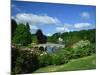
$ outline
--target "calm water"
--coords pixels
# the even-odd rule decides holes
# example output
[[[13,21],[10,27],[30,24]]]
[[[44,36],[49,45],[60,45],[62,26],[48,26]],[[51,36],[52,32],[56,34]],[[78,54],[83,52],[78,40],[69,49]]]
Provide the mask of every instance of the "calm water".
[[[58,49],[55,47],[47,47],[47,52],[51,53],[56,51]]]

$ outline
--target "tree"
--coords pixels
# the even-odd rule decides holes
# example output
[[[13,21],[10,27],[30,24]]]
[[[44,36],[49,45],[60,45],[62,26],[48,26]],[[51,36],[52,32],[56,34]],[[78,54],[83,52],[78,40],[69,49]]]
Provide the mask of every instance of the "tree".
[[[26,45],[30,44],[32,42],[31,35],[31,34],[28,27],[27,26],[23,24],[19,24],[17,27],[14,35],[15,35],[13,38],[13,42],[17,44]]]
[[[40,44],[43,44],[47,42],[47,37],[44,35],[43,34],[41,30],[39,28],[36,33],[37,38],[37,42]]]
[[[32,39],[32,43],[38,44],[37,43],[37,38],[35,34],[33,34],[31,35]]]
[[[27,26],[28,31],[30,31],[30,28],[29,23],[26,23],[26,28]]]
[[[28,43],[31,43],[32,41],[32,37],[31,39],[32,36],[31,35],[29,23],[26,23],[26,26],[28,34],[28,38],[26,39],[28,39]]]
[[[15,20],[13,19],[11,19],[11,35],[13,38],[14,34],[14,33],[17,27],[17,24]]]

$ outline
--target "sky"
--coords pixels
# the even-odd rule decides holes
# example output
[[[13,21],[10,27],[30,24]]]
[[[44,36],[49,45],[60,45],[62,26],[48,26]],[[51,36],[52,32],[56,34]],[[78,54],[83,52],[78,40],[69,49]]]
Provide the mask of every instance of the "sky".
[[[66,32],[77,31],[82,30],[95,29],[96,25],[96,8],[95,6],[85,5],[81,5],[65,4],[49,3],[37,2],[33,2],[17,1],[12,1],[11,8],[11,18],[16,20],[17,24],[22,23],[26,24],[28,22],[30,26],[30,32],[34,34],[38,29],[41,29],[45,35],[50,36],[55,33],[59,32],[61,33]]]

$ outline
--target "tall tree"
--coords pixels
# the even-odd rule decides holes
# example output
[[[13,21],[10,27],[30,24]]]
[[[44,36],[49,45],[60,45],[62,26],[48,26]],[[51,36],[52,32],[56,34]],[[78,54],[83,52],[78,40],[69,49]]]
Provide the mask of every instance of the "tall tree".
[[[32,41],[32,35],[31,35],[29,23],[26,23],[27,33],[28,33],[28,37],[27,40],[28,38],[28,43],[31,43]]]
[[[31,38],[31,34],[26,25],[22,24],[19,24],[17,28],[16,27],[15,36],[13,38],[13,42],[17,44],[26,45],[30,44],[32,42]]]
[[[17,24],[15,20],[13,19],[11,19],[11,34],[12,38],[13,38],[15,30],[16,30],[17,26]]]
[[[26,26],[28,30],[29,31],[30,31],[30,27],[28,22],[27,21]]]
[[[44,34],[43,36],[42,30],[38,29],[36,33],[37,38],[37,42],[40,44],[43,44],[47,42],[47,38]]]

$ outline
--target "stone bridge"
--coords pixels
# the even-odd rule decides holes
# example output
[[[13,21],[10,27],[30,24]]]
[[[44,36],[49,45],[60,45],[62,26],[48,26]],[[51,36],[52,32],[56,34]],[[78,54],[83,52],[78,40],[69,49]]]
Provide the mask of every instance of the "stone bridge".
[[[38,44],[33,46],[34,48],[38,48],[38,49],[42,47],[44,50],[49,47],[53,49],[54,48],[58,49],[59,48],[64,48],[66,46],[63,44],[57,44],[51,43],[48,43],[44,44]]]

